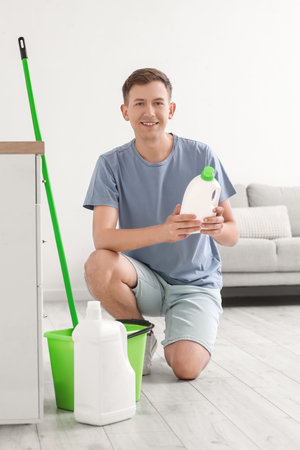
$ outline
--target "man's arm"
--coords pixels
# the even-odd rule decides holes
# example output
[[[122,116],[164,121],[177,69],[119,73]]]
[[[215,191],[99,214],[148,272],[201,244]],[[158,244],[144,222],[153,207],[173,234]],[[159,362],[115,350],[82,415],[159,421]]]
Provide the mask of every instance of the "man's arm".
[[[94,244],[96,249],[106,249],[118,252],[124,252],[164,242],[176,242],[189,236],[189,233],[200,230],[200,221],[195,220],[196,215],[186,214],[180,215],[180,205],[177,205],[172,214],[168,216],[164,224],[151,226],[143,228],[129,229],[116,229],[118,217],[118,209],[108,206],[95,206],[93,220],[93,236]]]
[[[209,217],[204,219],[201,225],[201,234],[207,234],[214,238],[215,241],[222,245],[229,246],[234,246],[238,242],[239,238],[239,230],[236,222],[234,218],[232,210],[228,199],[220,203],[218,207],[214,211],[218,214],[214,217]]]

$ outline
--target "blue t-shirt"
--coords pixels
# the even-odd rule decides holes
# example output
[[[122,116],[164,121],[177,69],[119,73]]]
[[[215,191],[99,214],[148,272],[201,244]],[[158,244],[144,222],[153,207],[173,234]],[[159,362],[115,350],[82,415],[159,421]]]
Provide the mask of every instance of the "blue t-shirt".
[[[212,166],[215,170],[215,176],[221,187],[220,203],[236,193],[221,163],[215,153],[205,144],[192,140],[176,136],[172,133],[174,138],[172,151],[166,159],[158,163],[147,162],[138,152],[135,146],[135,139],[100,156],[95,167],[83,206],[91,210],[96,205],[105,205],[114,207],[118,209],[119,228],[126,229],[141,228],[164,223],[167,217],[172,214],[177,203],[182,203],[183,195],[186,188],[191,179],[200,174],[205,166]],[[126,254],[144,263],[164,278],[169,284],[176,285],[188,284],[212,288],[222,288],[221,263],[219,253],[212,237],[202,234],[194,234],[182,240],[174,243],[166,242],[149,246],[126,252]]]

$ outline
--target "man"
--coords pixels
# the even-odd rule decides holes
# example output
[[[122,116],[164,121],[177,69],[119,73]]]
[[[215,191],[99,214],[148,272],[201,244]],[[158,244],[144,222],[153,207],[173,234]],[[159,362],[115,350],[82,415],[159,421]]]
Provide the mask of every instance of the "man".
[[[139,69],[132,73],[123,86],[124,103],[121,108],[124,119],[130,122],[136,139],[99,156],[84,203],[85,208],[93,209],[93,236],[95,249],[84,266],[87,284],[91,293],[113,317],[142,319],[143,315],[156,316],[165,316],[166,325],[165,338],[162,342],[167,362],[178,378],[187,380],[196,378],[209,361],[216,337],[219,319],[222,309],[220,291],[222,284],[220,259],[215,241],[222,245],[235,245],[240,235],[228,199],[235,191],[215,153],[206,145],[165,131],[169,120],[173,117],[176,106],[171,100],[172,86],[166,75],[155,69]],[[215,168],[215,176],[221,186],[220,204],[215,210],[216,216],[199,222],[194,215],[180,214],[180,207],[186,185],[208,165]],[[150,373],[151,357],[156,347],[156,340],[153,334],[147,337],[144,374]],[[200,234],[189,234],[200,229]],[[119,219],[119,229],[115,228]]]

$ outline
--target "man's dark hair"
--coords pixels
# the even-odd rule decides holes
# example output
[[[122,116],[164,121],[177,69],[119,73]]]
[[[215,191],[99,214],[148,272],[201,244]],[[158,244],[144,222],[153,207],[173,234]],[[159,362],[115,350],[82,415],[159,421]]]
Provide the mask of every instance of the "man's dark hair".
[[[147,84],[153,81],[161,81],[165,86],[168,92],[170,102],[171,101],[172,93],[172,86],[170,81],[166,75],[162,72],[156,69],[152,68],[143,68],[134,71],[127,79],[123,85],[122,90],[123,94],[124,104],[128,105],[128,98],[130,89],[135,85],[142,85]]]

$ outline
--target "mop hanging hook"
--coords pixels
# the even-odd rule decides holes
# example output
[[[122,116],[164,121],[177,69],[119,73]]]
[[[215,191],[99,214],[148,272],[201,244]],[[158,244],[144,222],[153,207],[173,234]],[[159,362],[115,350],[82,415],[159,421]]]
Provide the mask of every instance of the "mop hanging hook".
[[[28,58],[26,48],[25,41],[24,37],[19,37],[18,39],[21,56],[21,59]]]

